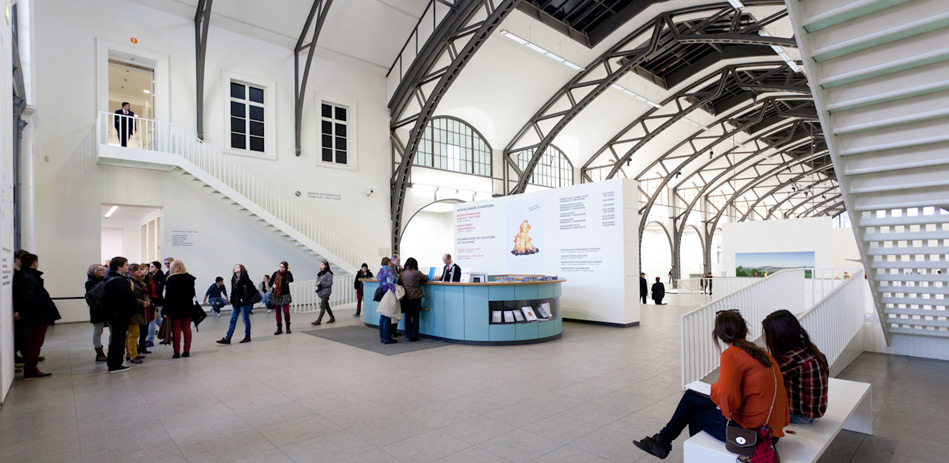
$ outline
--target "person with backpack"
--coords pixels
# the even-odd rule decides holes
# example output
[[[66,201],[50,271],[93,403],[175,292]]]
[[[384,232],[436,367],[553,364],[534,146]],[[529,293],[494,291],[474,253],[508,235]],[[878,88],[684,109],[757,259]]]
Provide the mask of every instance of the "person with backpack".
[[[174,359],[185,357],[190,357],[190,352],[192,337],[191,326],[195,294],[195,277],[187,273],[185,265],[179,260],[175,260],[171,263],[169,275],[166,280],[165,306],[163,310],[164,321],[172,324]],[[180,345],[182,336],[184,338],[183,353]]]
[[[48,325],[61,318],[59,313],[44,285],[43,272],[38,270],[38,257],[34,254],[26,254],[20,257],[21,266],[19,282],[13,289],[14,319],[19,319],[26,327],[28,334],[24,357],[24,378],[50,377],[50,372],[42,372],[37,368]]]
[[[94,325],[93,339],[93,343],[96,354],[95,362],[103,362],[107,361],[107,357],[103,349],[101,339],[105,326],[107,326],[107,318],[105,313],[98,307],[94,308],[92,304],[87,304],[89,308],[90,322]],[[85,283],[86,294],[94,287],[105,279],[106,271],[106,267],[99,264],[94,264],[89,266],[87,273],[87,279]]]
[[[131,368],[123,363],[128,330],[130,320],[137,310],[137,304],[132,289],[132,283],[128,275],[130,266],[128,259],[118,256],[111,259],[109,263],[109,269],[105,280],[90,291],[93,304],[101,304],[102,308],[106,314],[108,322],[111,327],[111,333],[107,359],[107,366],[110,373],[126,371]],[[90,301],[89,294],[86,301]]]
[[[241,263],[234,266],[231,284],[231,292],[230,301],[232,306],[232,310],[227,334],[221,339],[215,342],[222,344],[230,344],[232,336],[235,330],[238,316],[242,316],[245,334],[240,343],[244,343],[251,342],[251,331],[250,310],[255,302],[259,301],[261,296],[248,275],[246,268]]]
[[[323,260],[320,266],[321,270],[318,274],[319,279],[316,290],[318,297],[320,297],[320,312],[317,319],[310,324],[315,325],[320,325],[324,314],[328,313],[330,317],[326,324],[335,323],[335,318],[328,302],[332,292],[333,278],[333,274],[328,261]]]

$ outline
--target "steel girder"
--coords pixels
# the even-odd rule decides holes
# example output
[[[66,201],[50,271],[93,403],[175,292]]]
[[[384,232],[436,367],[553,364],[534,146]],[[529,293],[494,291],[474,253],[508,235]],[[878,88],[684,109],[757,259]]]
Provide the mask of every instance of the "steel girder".
[[[810,214],[826,204],[831,202],[840,200],[842,197],[842,193],[834,195],[818,203],[807,209],[802,213],[797,216],[797,218],[801,218],[809,216]]]
[[[426,126],[433,116],[437,106],[461,71],[492,33],[517,6],[520,0],[471,0],[467,2],[459,2],[442,21],[412,65],[390,102],[390,136],[393,154],[401,157],[390,180],[391,192],[392,251],[397,253],[402,232],[402,218],[406,192],[410,182],[411,168]],[[403,143],[397,132],[397,128],[412,125],[407,143]],[[446,67],[434,68],[445,56],[451,61]],[[414,111],[408,111],[414,102]]]
[[[764,220],[769,220],[773,215],[784,203],[789,201],[796,196],[805,192],[814,187],[823,183],[836,181],[835,177],[828,176],[812,183],[803,188],[798,188],[783,199],[779,201],[769,209],[768,213],[764,218]],[[838,187],[836,184],[834,187]]]
[[[784,218],[790,218],[797,209],[806,205],[810,201],[818,195],[823,195],[827,193],[832,192],[838,189],[840,185],[833,185],[817,193],[813,192],[813,188],[805,189],[804,194],[804,199],[800,199],[800,201],[789,209],[783,212]],[[815,182],[811,187],[815,186],[819,183]]]
[[[512,190],[512,194],[523,192],[536,166],[546,149],[556,137],[579,113],[630,69],[648,60],[665,54],[680,44],[680,40],[700,40],[704,43],[734,43],[736,34],[746,37],[742,43],[754,43],[771,44],[757,34],[764,26],[784,17],[788,12],[784,9],[764,20],[742,27],[737,19],[742,13],[726,3],[685,8],[661,14],[636,30],[608,50],[572,79],[541,107],[506,146],[504,152],[504,176],[506,180],[509,168],[519,175],[518,182]],[[716,21],[725,18],[732,18],[732,30],[725,34],[706,34],[705,30]],[[673,21],[676,16],[697,13],[711,13],[693,26],[681,27]],[[534,147],[535,153],[522,172],[511,158],[512,154]],[[783,5],[783,2],[766,0],[758,1],[748,0],[745,5]],[[540,142],[532,144],[521,142],[532,131]],[[642,39],[648,39],[645,45],[638,45]],[[564,103],[568,109],[561,109]]]
[[[781,190],[799,181],[808,175],[823,172],[833,168],[833,164],[827,164],[816,169],[804,171],[785,181],[780,183],[764,194],[759,196],[759,197],[753,204],[749,206],[749,210],[739,219],[739,222],[745,221],[754,209],[766,198],[772,196]],[[825,157],[830,154],[826,150],[820,153],[815,153]]]
[[[204,140],[203,121],[205,67],[209,24],[213,0],[199,0],[194,18],[195,34],[196,60],[196,126],[197,138]]]
[[[295,151],[296,156],[301,156],[302,120],[306,87],[318,38],[333,0],[314,0],[313,4],[306,19],[304,26],[294,48],[294,79]],[[301,79],[299,55],[303,50],[307,51],[306,61]],[[312,26],[313,30],[309,43],[304,43]]]

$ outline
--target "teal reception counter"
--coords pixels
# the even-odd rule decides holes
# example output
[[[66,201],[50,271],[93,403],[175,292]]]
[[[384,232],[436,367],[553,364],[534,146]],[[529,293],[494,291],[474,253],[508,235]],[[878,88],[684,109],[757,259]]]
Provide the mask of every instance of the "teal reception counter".
[[[528,344],[558,339],[562,333],[562,323],[559,301],[563,279],[554,281],[465,283],[430,282],[422,286],[426,296],[422,300],[423,310],[420,317],[420,335],[456,343],[494,345]],[[371,300],[379,284],[375,279],[365,279],[364,284],[364,296],[363,319],[366,325],[378,327],[379,316],[376,312],[377,303]],[[505,322],[505,312],[521,314],[521,308],[530,306],[540,319],[539,307],[549,308],[549,318],[535,321],[520,320]],[[399,323],[399,329],[404,330],[404,320]]]

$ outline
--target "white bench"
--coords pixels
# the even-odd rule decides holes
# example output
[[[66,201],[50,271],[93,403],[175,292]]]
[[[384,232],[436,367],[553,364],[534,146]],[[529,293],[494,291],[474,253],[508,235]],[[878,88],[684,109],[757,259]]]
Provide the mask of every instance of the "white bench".
[[[810,424],[790,424],[785,429],[785,436],[781,438],[776,447],[783,463],[800,463],[817,461],[842,429],[868,434],[872,434],[872,399],[870,384],[831,378],[829,382],[828,397],[828,405],[825,415]],[[689,438],[684,444],[684,463],[735,463],[736,456],[725,449],[724,443],[703,432]],[[692,383],[688,388],[707,393],[708,387]]]

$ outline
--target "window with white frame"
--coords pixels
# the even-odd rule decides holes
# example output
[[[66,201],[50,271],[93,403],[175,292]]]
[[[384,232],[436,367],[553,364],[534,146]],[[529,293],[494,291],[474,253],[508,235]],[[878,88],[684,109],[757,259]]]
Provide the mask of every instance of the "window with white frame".
[[[229,90],[229,147],[233,150],[243,150],[255,153],[267,153],[267,127],[272,121],[265,120],[266,105],[269,98],[265,87],[235,80],[231,80]]]
[[[349,165],[352,159],[350,138],[351,134],[350,126],[352,115],[349,107],[325,101],[321,101],[321,160],[326,163]]]
[[[426,126],[414,161],[415,165],[449,171],[490,177],[492,172],[491,155],[491,148],[476,129],[460,119],[446,116],[440,116],[432,119]]]
[[[574,184],[573,170],[573,166],[565,154],[557,147],[550,145],[542,155],[531,176],[530,184],[555,188],[569,186]],[[529,148],[516,153],[518,167],[524,171],[535,152],[535,148]]]

